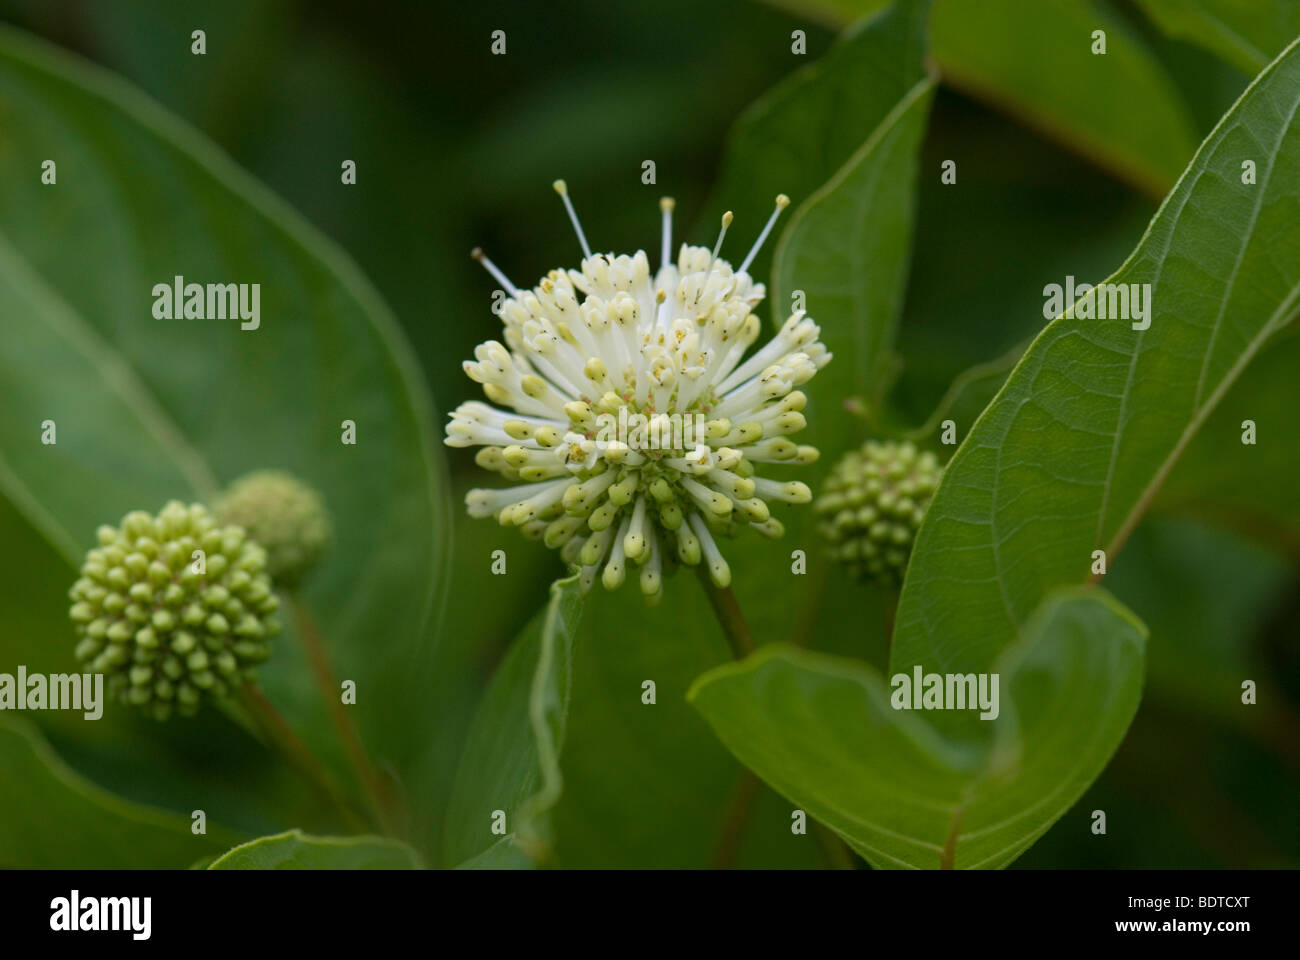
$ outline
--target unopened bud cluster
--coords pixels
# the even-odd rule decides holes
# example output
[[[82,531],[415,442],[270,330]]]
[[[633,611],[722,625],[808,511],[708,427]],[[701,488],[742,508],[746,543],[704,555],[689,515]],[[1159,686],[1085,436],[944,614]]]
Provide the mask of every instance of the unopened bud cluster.
[[[849,452],[835,465],[813,507],[820,520],[819,530],[829,543],[832,555],[861,579],[899,583],[905,572],[914,537],[943,472],[932,452],[919,452],[912,443],[867,441],[860,449]]]
[[[267,572],[276,583],[288,587],[297,585],[322,556],[332,538],[332,527],[323,499],[315,490],[287,472],[261,469],[236,480],[227,490],[215,507],[218,520],[223,524],[240,526],[267,554]]]
[[[97,532],[99,546],[89,551],[72,590],[70,615],[80,639],[75,655],[88,670],[105,674],[110,695],[142,707],[161,720],[174,713],[193,714],[204,693],[222,697],[251,676],[251,668],[269,656],[269,640],[278,633],[277,602],[266,568],[266,552],[236,526],[220,526],[205,507],[172,501],[156,517],[140,510],[126,515],[119,527],[103,526]]]

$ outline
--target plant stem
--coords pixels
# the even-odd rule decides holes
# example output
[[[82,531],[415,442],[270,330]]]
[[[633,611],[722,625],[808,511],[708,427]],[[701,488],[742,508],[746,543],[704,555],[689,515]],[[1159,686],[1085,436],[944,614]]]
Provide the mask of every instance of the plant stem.
[[[289,592],[289,598],[299,637],[306,653],[322,697],[328,708],[341,740],[366,794],[373,812],[386,832],[393,833],[393,819],[386,793],[356,728],[340,696],[341,688],[333,669],[320,632],[312,615],[296,592]]]
[[[718,588],[702,565],[697,570],[706,593],[735,659],[739,660],[755,651],[756,647],[750,630],[731,588]]]
[[[960,833],[960,828],[965,809],[965,802],[964,798],[954,813],[947,838],[940,856],[940,870],[954,870],[956,847]]]
[[[742,765],[739,779],[728,808],[721,835],[716,845],[711,865],[714,869],[729,869],[735,866],[744,838],[745,828],[761,788],[761,782],[755,774]]]
[[[351,827],[369,831],[369,826],[357,813],[329,773],[259,688],[251,684],[240,686],[235,698],[253,720],[267,742],[281,753],[290,764],[314,786],[328,795],[348,821]]]
[[[812,825],[818,840],[822,847],[823,853],[829,867],[836,870],[856,870],[857,866],[854,856],[846,844],[839,836],[819,822],[813,820]]]
[[[740,769],[740,778],[728,808],[712,863],[715,868],[727,869],[734,865],[742,843],[745,828],[761,787],[758,777],[748,768],[742,765]],[[697,571],[712,608],[735,659],[740,660],[757,649],[752,634],[731,588],[720,588],[715,585],[704,567],[700,566]]]

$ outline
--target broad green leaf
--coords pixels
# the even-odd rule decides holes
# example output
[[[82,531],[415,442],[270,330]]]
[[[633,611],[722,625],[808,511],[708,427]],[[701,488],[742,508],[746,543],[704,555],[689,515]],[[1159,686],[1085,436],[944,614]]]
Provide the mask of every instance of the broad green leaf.
[[[239,834],[209,821],[206,834],[195,835],[189,816],[128,802],[86,780],[63,763],[30,721],[11,717],[0,719],[0,782],[5,784],[4,816],[0,818],[0,867],[112,868],[127,864],[138,867],[179,868],[238,841]]]
[[[1196,144],[1187,106],[1157,60],[1120,18],[1090,0],[1039,0],[1030,4],[1014,0],[941,0],[936,7],[932,24],[932,42],[945,82],[971,93],[1061,141],[1130,182],[1158,195],[1166,191],[1185,166]],[[1095,30],[1105,30],[1105,54],[1092,53]]]
[[[978,735],[956,743],[941,736],[927,714],[893,708],[890,686],[877,672],[858,662],[778,645],[703,675],[688,695],[732,752],[782,794],[827,825],[878,868],[995,868],[1007,865],[1065,813],[1100,772],[1125,733],[1140,700],[1145,628],[1104,592],[1075,589],[1052,594],[1027,627],[1022,642],[991,667],[999,678],[998,717],[982,722],[976,712],[959,712]]]
[[[1292,328],[1275,343],[1268,344],[1241,379],[1234,383],[1188,448],[1154,501],[1152,510],[1207,517],[1254,538],[1279,545],[1295,557],[1300,557],[1300,497],[1296,496],[1295,464],[1300,463],[1300,432],[1293,422],[1300,407],[1300,382],[1294,374],[1300,367],[1300,335]],[[1253,424],[1254,443],[1244,443],[1250,429]]]
[[[1188,107],[1161,65],[1125,22],[1095,0],[937,0],[930,28],[931,45],[945,83],[971,95],[1060,141],[1138,187],[1158,195],[1170,188],[1196,145]],[[880,0],[812,0],[806,4],[785,0],[780,5],[804,9],[829,22],[843,22],[880,8]],[[1106,32],[1106,54],[1092,54],[1093,30]]]
[[[335,837],[310,836],[297,829],[275,835],[258,838],[234,847],[210,863],[206,868],[212,870],[374,870],[419,869],[421,865],[415,852],[398,840],[373,836]]]
[[[794,73],[748,107],[732,127],[720,172],[716,196],[709,208],[714,218],[730,208],[738,222],[731,236],[756,234],[772,210],[773,199],[784,192],[799,206],[847,164],[902,99],[926,76],[923,62],[928,0],[902,0],[883,13],[854,25],[822,59]],[[790,302],[773,299],[767,309],[778,326],[791,312]],[[751,274],[763,278],[772,254],[770,246],[755,259]],[[716,230],[717,219],[711,219],[706,229]]]
[[[355,715],[379,762],[401,772],[420,748],[422,721],[434,713],[422,690],[446,566],[446,506],[441,453],[434,447],[434,414],[412,357],[388,309],[346,256],[197,134],[112,76],[7,29],[0,33],[0,174],[11,186],[0,195],[0,310],[15,318],[0,334],[0,405],[13,414],[0,425],[0,492],[66,557],[68,582],[96,527],[136,508],[157,510],[167,498],[209,498],[217,487],[258,466],[287,468],[322,490],[335,520],[336,546],[304,592],[322,625],[339,675],[357,682]],[[260,328],[244,332],[237,321],[153,319],[153,287],[179,275],[190,282],[260,283]],[[338,758],[326,712],[291,629],[260,674],[271,697],[319,750]],[[62,605],[46,610],[45,631],[53,641],[70,636]],[[58,162],[56,185],[28,174],[48,157]],[[58,445],[42,446],[38,425],[46,418],[58,423]],[[157,773],[141,768],[138,790],[154,793]],[[342,421],[356,422],[356,445],[340,443]]]
[[[803,290],[808,313],[817,320],[834,359],[803,388],[809,396],[808,426],[799,439],[818,446],[823,461],[816,468],[788,470],[788,476],[814,485],[825,464],[864,438],[866,426],[845,411],[842,402],[848,395],[878,396],[884,386],[907,278],[914,212],[917,157],[934,88],[922,65],[924,50],[924,5],[905,2],[859,28],[805,80],[770,98],[782,108],[756,111],[748,135],[770,128],[772,137],[780,136],[785,112],[797,116],[835,110],[848,97],[871,126],[857,128],[862,137],[823,184],[796,207],[775,248],[770,313],[779,325],[788,313],[793,290]],[[861,631],[853,629],[834,639],[812,625],[826,619],[816,613],[824,597],[843,598],[841,591],[830,588],[810,509],[799,507],[778,511],[787,535],[775,545],[744,537],[724,549],[732,566],[735,589],[759,640],[807,638],[816,632],[835,649],[862,654]],[[863,56],[877,58],[870,88],[856,89]],[[807,576],[792,572],[792,553],[801,549],[811,566]],[[802,594],[809,583],[808,600],[791,603],[791,594]],[[856,616],[843,622],[858,625]]]
[[[824,455],[835,455],[852,443],[862,424],[837,401],[852,395],[876,404],[883,393],[908,272],[914,214],[917,156],[933,92],[933,82],[927,79],[917,84],[896,105],[838,173],[800,205],[788,223],[776,250],[773,274],[773,302],[784,305],[797,288],[805,293],[808,313],[821,323],[823,341],[835,356],[808,386],[822,399],[802,439],[819,447]]]
[[[568,720],[575,638],[583,604],[579,579],[576,574],[552,584],[550,601],[511,648],[481,703],[469,734],[450,803],[444,843],[444,861],[458,865],[482,855],[502,838],[493,831],[496,810],[504,812],[506,834],[533,862],[544,862],[551,854],[551,831],[546,817],[563,792],[559,762]]]
[[[1294,45],[1257,79],[1206,140],[1132,255],[1107,282],[1151,286],[1149,327],[1135,330],[1129,319],[1083,319],[1068,311],[1043,331],[958,449],[919,531],[900,603],[891,661],[896,669],[981,670],[1017,638],[1026,619],[1053,587],[1089,579],[1097,550],[1105,551],[1109,565],[1187,444],[1252,357],[1294,313],[1300,289],[1300,130],[1293,123],[1300,100],[1300,53]],[[1258,165],[1257,184],[1242,183],[1242,162],[1249,158]]]
[[[1137,0],[1142,9],[1167,35],[1201,45],[1249,76],[1258,72],[1291,40],[1300,34],[1300,6],[1290,0]]]

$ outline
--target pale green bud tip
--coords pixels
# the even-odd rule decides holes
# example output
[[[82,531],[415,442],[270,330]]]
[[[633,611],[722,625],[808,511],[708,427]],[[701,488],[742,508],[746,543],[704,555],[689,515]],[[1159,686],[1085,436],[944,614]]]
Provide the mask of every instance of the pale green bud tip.
[[[943,473],[932,452],[920,452],[911,442],[869,442],[845,455],[833,468],[821,495],[813,503],[821,534],[829,542],[831,555],[842,563],[859,579],[899,584],[904,576],[914,538]]]
[[[143,707],[160,721],[174,713],[194,714],[204,691],[221,698],[250,677],[252,668],[270,655],[269,640],[279,632],[278,603],[266,571],[267,553],[238,526],[221,526],[205,507],[172,501],[156,516],[140,511],[129,513],[118,527],[102,526],[70,592],[70,616],[79,639],[75,655],[88,671],[104,674],[111,697]]]
[[[297,585],[322,557],[332,540],[332,524],[323,500],[318,492],[287,472],[267,470],[250,473],[235,481],[225,492],[216,505],[216,514],[220,523],[239,526],[267,552],[267,571],[276,583],[291,587]]]

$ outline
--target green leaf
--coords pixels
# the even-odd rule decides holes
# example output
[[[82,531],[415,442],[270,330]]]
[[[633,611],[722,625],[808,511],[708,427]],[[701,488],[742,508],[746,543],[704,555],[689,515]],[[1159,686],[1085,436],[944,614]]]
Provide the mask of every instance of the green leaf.
[[[279,834],[258,838],[230,849],[207,866],[211,870],[374,870],[419,869],[421,865],[415,852],[399,841],[374,836],[330,837],[310,836],[296,829]]]
[[[126,801],[90,782],[66,766],[32,724],[21,718],[0,718],[0,781],[6,785],[4,815],[0,820],[0,864],[9,867],[110,868],[128,864],[139,867],[178,868],[238,841],[240,835],[209,821],[206,835],[192,834],[190,817]]]
[[[945,82],[971,93],[1057,139],[1130,182],[1157,195],[1164,193],[1183,169],[1195,147],[1194,130],[1186,103],[1157,60],[1124,22],[1091,0],[1040,0],[1031,4],[1013,0],[984,0],[977,4],[955,0],[941,0],[934,12],[931,39]],[[1093,54],[1093,31],[1106,31],[1106,54]]]
[[[1279,53],[1289,40],[1300,34],[1300,6],[1289,0],[1137,0],[1142,9],[1169,36],[1200,45],[1235,66],[1248,76],[1254,75]]]
[[[1088,580],[1098,549],[1110,564],[1183,450],[1255,353],[1294,313],[1300,289],[1300,247],[1295,232],[1300,201],[1300,130],[1293,123],[1300,100],[1300,52],[1295,45],[1257,79],[1206,140],[1137,248],[1108,282],[1151,285],[1149,328],[1137,331],[1129,320],[1083,319],[1068,311],[1041,333],[954,455],[918,535],[900,602],[891,662],[895,669],[981,670],[1014,641],[1026,619],[1053,587]],[[1242,162],[1249,158],[1258,164],[1258,184],[1242,184]]]
[[[857,127],[862,137],[820,187],[797,208],[782,232],[774,257],[771,313],[778,324],[785,318],[795,288],[804,291],[808,313],[821,325],[821,336],[835,358],[804,387],[810,398],[807,428],[799,438],[818,447],[824,465],[861,440],[867,427],[842,407],[848,395],[877,397],[884,387],[907,279],[915,205],[917,157],[934,88],[923,67],[925,29],[924,4],[899,4],[844,39],[841,53],[830,55],[792,89],[766,99],[783,104],[781,110],[754,110],[779,137],[785,115],[840,115],[835,102],[857,97],[855,125],[870,117],[870,125]],[[814,623],[832,623],[831,618],[818,615],[824,598],[849,601],[822,569],[824,558],[809,508],[778,511],[788,533],[778,544],[740,542],[725,551],[732,566],[734,588],[759,640],[794,639],[812,632]],[[861,654],[860,610],[842,623],[854,626],[836,636],[833,625],[820,632],[825,643]],[[792,573],[790,560],[793,550],[803,550],[811,567],[806,578]],[[869,87],[860,90],[862,57],[875,58]],[[816,471],[791,470],[788,477],[815,484]],[[791,593],[808,583],[807,600],[791,603]]]
[[[926,715],[893,708],[889,688],[877,672],[858,662],[774,644],[741,662],[717,668],[699,679],[688,696],[732,752],[783,795],[834,830],[876,867],[997,868],[1011,862],[1067,811],[1100,772],[1127,730],[1141,696],[1145,628],[1104,592],[1073,589],[1051,595],[1026,628],[1023,644],[1009,650],[990,672],[999,676],[999,716],[982,724],[975,713],[958,712],[981,735],[958,743],[942,737]]]
[[[774,253],[773,303],[784,304],[796,288],[805,292],[808,312],[822,325],[822,339],[835,358],[809,385],[822,401],[801,440],[819,447],[824,455],[834,455],[850,444],[863,425],[837,401],[853,395],[877,404],[883,394],[907,278],[914,218],[917,156],[933,94],[933,82],[927,79],[914,86],[896,105],[838,173],[795,210]]]
[[[0,146],[0,174],[10,186],[0,197],[0,311],[23,319],[0,332],[0,405],[9,413],[0,424],[0,493],[66,558],[69,583],[96,526],[136,508],[157,510],[167,498],[204,498],[251,468],[284,467],[322,490],[335,521],[336,547],[304,590],[306,602],[324,625],[338,675],[358,683],[356,717],[379,762],[401,772],[420,748],[423,724],[437,708],[421,696],[446,569],[447,515],[443,459],[434,444],[434,413],[410,351],[385,305],[347,257],[203,138],[114,77],[7,29],[0,32],[0,112],[8,135]],[[153,319],[153,286],[179,275],[197,283],[260,283],[260,328],[244,332],[238,321]],[[315,746],[338,762],[340,751],[296,638],[289,631],[260,675],[268,694]],[[46,635],[73,642],[62,603],[46,611]],[[159,772],[142,768],[130,788],[144,798],[160,793]],[[43,186],[32,173],[47,158],[57,161],[57,184]],[[57,423],[58,445],[40,444],[40,423],[49,418]],[[356,422],[357,444],[340,443],[342,421]]]
[[[1159,62],[1129,27],[1106,7],[1091,0],[937,0],[930,26],[931,45],[945,84],[972,95],[1061,142],[1138,187],[1160,196],[1168,189],[1191,156],[1195,142],[1189,108]],[[813,0],[788,4],[840,24],[881,7],[879,0]],[[1106,31],[1106,54],[1092,54],[1093,32],[1099,28]]]
[[[495,811],[504,811],[507,834],[532,862],[544,862],[551,854],[550,826],[545,819],[564,789],[558,761],[564,743],[569,707],[574,643],[583,603],[578,574],[552,584],[550,601],[514,644],[484,697],[471,728],[450,803],[444,846],[444,861],[456,865],[478,858],[502,839],[492,832]]]
[[[909,91],[926,77],[923,61],[928,0],[902,0],[888,10],[849,29],[825,57],[797,71],[750,105],[735,123],[729,135],[711,211],[710,231],[716,230],[716,216],[729,209],[756,235],[772,210],[772,199],[783,192],[799,205],[844,167]],[[777,326],[791,313],[789,303],[773,300],[770,309]],[[771,248],[758,255],[750,271],[755,278],[765,276]]]

